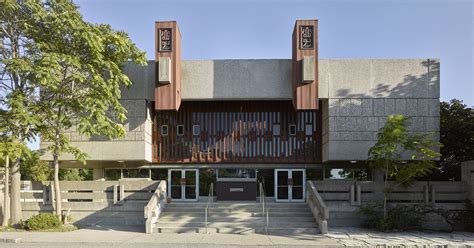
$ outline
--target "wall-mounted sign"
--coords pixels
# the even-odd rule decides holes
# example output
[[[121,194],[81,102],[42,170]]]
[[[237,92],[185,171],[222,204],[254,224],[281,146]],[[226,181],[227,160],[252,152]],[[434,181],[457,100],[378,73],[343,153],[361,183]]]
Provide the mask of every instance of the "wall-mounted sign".
[[[313,49],[314,47],[314,37],[313,26],[311,25],[301,25],[300,28],[299,32],[300,36],[300,49]]]
[[[162,52],[171,52],[172,50],[172,36],[171,34],[172,32],[170,28],[163,28],[159,29],[159,51]]]

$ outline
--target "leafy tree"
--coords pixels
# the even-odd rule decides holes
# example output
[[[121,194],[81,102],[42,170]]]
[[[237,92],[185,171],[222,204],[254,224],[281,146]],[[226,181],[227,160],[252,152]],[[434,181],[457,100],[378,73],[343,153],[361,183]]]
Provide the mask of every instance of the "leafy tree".
[[[0,145],[0,161],[5,164],[4,175],[4,186],[5,192],[3,202],[3,219],[2,226],[7,226],[10,221],[10,217],[12,217],[15,212],[11,207],[11,199],[9,187],[10,187],[10,167],[9,169],[10,160],[15,161],[19,161],[21,157],[29,157],[31,153],[29,149],[22,143],[16,141],[11,137],[2,134]],[[15,173],[19,176],[19,172],[14,172]]]
[[[21,170],[22,180],[41,181],[47,181],[52,179],[52,170],[50,166],[47,161],[40,160],[40,155],[38,151],[33,151],[31,156],[24,158],[23,162],[20,169]]]
[[[56,215],[61,218],[62,212],[59,184],[59,157],[66,152],[72,154],[80,161],[85,161],[86,155],[71,144],[64,132],[73,127],[77,127],[80,134],[88,136],[99,135],[111,138],[122,136],[126,133],[123,127],[119,122],[124,122],[126,111],[119,102],[121,92],[119,87],[131,85],[131,81],[122,71],[123,64],[130,61],[144,65],[146,61],[145,56],[130,40],[126,33],[119,31],[115,31],[108,25],[97,25],[85,22],[79,12],[78,7],[70,1],[52,1],[27,1],[26,6],[34,15],[33,20],[29,23],[28,32],[35,39],[34,48],[40,51],[41,56],[34,57],[32,69],[34,69],[33,80],[38,83],[41,92],[38,106],[42,109],[39,113],[42,121],[39,132],[43,140],[50,143],[47,149],[52,155],[54,168],[55,204]]]
[[[59,178],[60,180],[73,181],[81,181],[92,180],[93,178],[93,174],[91,169],[75,168],[61,168],[59,171]]]
[[[374,169],[380,170],[384,172],[383,206],[384,220],[387,218],[387,200],[393,189],[401,185],[408,186],[413,181],[415,177],[425,176],[436,166],[433,160],[441,156],[435,149],[441,145],[427,135],[416,133],[413,134],[408,131],[409,122],[408,118],[402,115],[393,115],[388,117],[386,124],[379,130],[377,143],[369,149],[368,155],[369,159],[369,165]],[[389,178],[393,178],[395,183],[388,184]],[[407,161],[403,158],[408,156],[410,159]]]
[[[30,156],[24,157],[21,169],[22,180],[41,181],[48,181],[54,179],[53,174],[53,170],[48,162],[40,159],[40,153],[37,151],[33,151]],[[78,168],[60,168],[59,173],[59,180],[73,181],[77,181],[92,180],[93,176],[92,170],[88,169]]]
[[[441,149],[441,158],[438,164],[438,171],[435,171],[430,177],[431,180],[461,180],[461,162],[472,160],[474,160],[474,109],[467,107],[461,100],[453,99],[449,102],[440,102],[440,142],[444,145]]]
[[[40,123],[39,116],[35,114],[38,111],[36,103],[37,99],[37,89],[34,84],[30,80],[32,70],[32,60],[39,52],[32,47],[33,39],[26,32],[28,20],[31,19],[31,13],[23,6],[23,1],[7,0],[2,0],[0,3],[0,135],[4,138],[11,137],[19,147],[34,139],[35,131],[35,127]],[[12,161],[11,172],[11,220],[14,225],[21,220],[20,187],[21,174],[20,173],[20,156],[16,156]]]
[[[70,1],[48,0],[44,1],[28,0],[19,1],[6,0],[1,2],[0,19],[2,23],[2,31],[0,38],[2,42],[1,69],[9,76],[2,79],[2,89],[6,89],[6,93],[2,94],[1,105],[6,106],[1,118],[9,121],[5,134],[10,134],[22,143],[40,133],[43,140],[49,142],[47,149],[53,155],[55,195],[55,210],[57,215],[61,217],[61,199],[59,185],[59,157],[65,153],[73,154],[79,161],[85,161],[86,154],[71,145],[64,131],[74,126],[78,128],[81,135],[102,135],[110,138],[124,135],[124,128],[116,122],[125,121],[125,110],[120,103],[120,86],[128,86],[132,83],[122,71],[123,64],[127,62],[146,64],[145,55],[131,42],[126,33],[114,30],[108,25],[98,25],[85,22],[79,12],[78,7]],[[18,178],[18,204],[19,202],[19,176]]]

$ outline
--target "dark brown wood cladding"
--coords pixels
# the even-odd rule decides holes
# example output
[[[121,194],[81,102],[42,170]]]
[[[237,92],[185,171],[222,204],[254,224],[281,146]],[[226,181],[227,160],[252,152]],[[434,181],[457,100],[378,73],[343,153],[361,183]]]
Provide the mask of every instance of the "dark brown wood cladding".
[[[155,22],[155,74],[156,78],[155,87],[155,110],[178,110],[181,103],[181,35],[178,27],[176,21],[167,21],[163,22]],[[169,57],[171,60],[171,82],[168,84],[158,84],[158,62],[160,57]],[[171,51],[163,51],[159,49],[159,29],[171,29]]]
[[[321,116],[319,110],[295,111],[290,101],[230,101],[224,102],[212,101],[186,102],[182,102],[180,111],[155,111],[153,117],[153,161],[157,163],[292,163],[319,163],[321,159]],[[177,125],[184,125],[184,132],[181,136],[177,132]],[[164,136],[161,132],[163,125],[167,125],[168,134]],[[193,125],[198,125],[199,129],[193,133]]]
[[[298,20],[295,24],[292,37],[292,80],[293,102],[294,108],[298,110],[315,110],[319,108],[318,91],[318,20]],[[308,83],[302,83],[302,61],[304,56],[314,56],[315,65],[315,81]],[[300,26],[313,26],[313,45],[311,49],[302,49],[300,45]]]

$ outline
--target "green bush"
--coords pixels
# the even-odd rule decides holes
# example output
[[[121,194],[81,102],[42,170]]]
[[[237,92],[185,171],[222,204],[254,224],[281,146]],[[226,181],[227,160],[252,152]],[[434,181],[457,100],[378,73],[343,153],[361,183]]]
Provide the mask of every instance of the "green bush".
[[[58,217],[56,215],[49,213],[40,213],[40,214],[32,216],[32,217],[22,223],[23,228],[27,230],[40,230],[49,229],[61,226],[62,224]]]
[[[419,205],[398,205],[391,207],[387,209],[387,215],[384,220],[383,213],[383,205],[367,205],[361,207],[361,212],[364,217],[363,226],[369,228],[374,228],[381,231],[394,231],[417,230],[421,229],[421,228],[425,213],[423,206]]]
[[[460,217],[461,224],[464,231],[474,232],[474,205],[470,200],[466,200],[465,203],[465,211],[461,212]]]

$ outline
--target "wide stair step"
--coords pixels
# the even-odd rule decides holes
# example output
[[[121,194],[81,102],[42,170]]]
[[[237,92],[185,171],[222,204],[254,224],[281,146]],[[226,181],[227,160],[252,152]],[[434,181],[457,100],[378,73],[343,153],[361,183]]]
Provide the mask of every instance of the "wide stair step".
[[[208,210],[207,223],[206,226],[205,210],[208,203],[175,203],[167,204],[160,216],[158,222],[154,224],[153,232],[162,233],[236,233],[240,234],[253,233],[283,234],[287,235],[292,234],[318,234],[320,231],[308,206],[306,203],[265,203],[265,214],[262,213],[262,205],[258,203],[249,203],[221,202],[213,203]],[[267,222],[266,212],[268,209],[269,223],[267,227]]]

